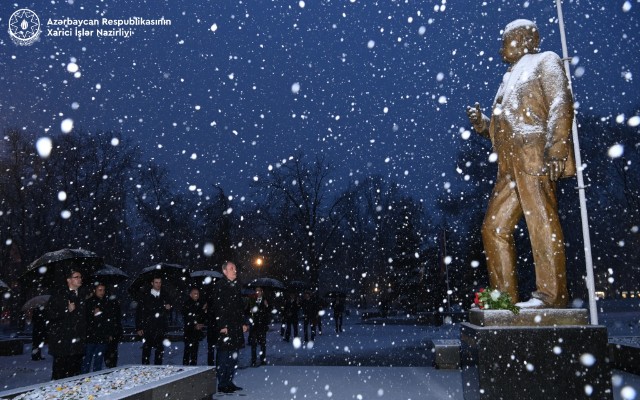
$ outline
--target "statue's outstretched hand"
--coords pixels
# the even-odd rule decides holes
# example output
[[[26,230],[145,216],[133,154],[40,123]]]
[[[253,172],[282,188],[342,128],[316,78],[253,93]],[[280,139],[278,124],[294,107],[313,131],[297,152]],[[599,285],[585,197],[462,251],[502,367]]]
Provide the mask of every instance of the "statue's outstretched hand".
[[[469,120],[474,127],[479,126],[482,124],[482,113],[480,109],[480,105],[477,101],[473,106],[468,106],[467,109],[467,113]]]
[[[547,162],[547,164],[549,171],[549,178],[553,181],[557,181],[561,176],[565,168],[565,160],[552,160]]]

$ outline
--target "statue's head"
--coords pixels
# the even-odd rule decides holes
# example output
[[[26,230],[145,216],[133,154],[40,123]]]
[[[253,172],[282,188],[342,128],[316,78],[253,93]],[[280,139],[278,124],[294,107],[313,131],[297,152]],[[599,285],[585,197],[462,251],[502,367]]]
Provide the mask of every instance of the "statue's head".
[[[502,47],[500,51],[504,62],[509,63],[516,63],[524,54],[534,54],[539,52],[540,37],[538,29],[535,23],[529,20],[519,19],[508,24],[505,28],[502,37]]]

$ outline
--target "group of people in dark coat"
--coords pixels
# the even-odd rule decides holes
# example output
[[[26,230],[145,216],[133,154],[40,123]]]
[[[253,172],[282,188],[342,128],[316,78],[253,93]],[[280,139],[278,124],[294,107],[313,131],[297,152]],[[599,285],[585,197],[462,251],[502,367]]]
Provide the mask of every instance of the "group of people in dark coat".
[[[271,318],[271,307],[261,287],[256,288],[256,296],[247,304],[242,297],[235,264],[227,261],[222,267],[223,278],[216,281],[206,299],[201,299],[199,288],[191,288],[182,309],[184,324],[184,365],[197,365],[198,349],[206,327],[208,344],[208,364],[213,365],[214,353],[217,370],[218,392],[231,393],[242,389],[233,383],[238,357],[238,351],[245,346],[244,333],[249,331],[249,343],[251,347],[251,365],[255,367],[266,364],[266,340]],[[48,322],[49,352],[54,358],[52,380],[64,378],[101,369],[104,361],[108,367],[114,367],[117,362],[117,344],[120,339],[121,331],[119,304],[113,302],[106,295],[106,286],[97,283],[91,296],[82,293],[82,273],[72,269],[66,277],[67,284],[64,289],[52,295],[45,309],[45,317]],[[162,289],[162,277],[154,277],[150,283],[151,287],[139,300],[136,315],[136,332],[143,339],[142,364],[150,364],[151,353],[154,349],[154,365],[162,364],[169,317],[172,306],[171,300]],[[301,304],[295,294],[290,295],[285,303],[284,318],[287,324],[287,341],[292,327],[294,336],[298,336],[298,313],[301,307],[304,314],[305,341],[309,340],[306,332],[310,326],[313,341],[319,322],[320,304],[306,292]],[[115,360],[108,347],[115,343]]]
[[[205,299],[201,299],[200,290],[196,287],[189,288],[189,296],[182,308],[184,327],[184,346],[183,365],[197,365],[199,343],[204,338],[205,326],[207,332],[208,350],[207,364],[217,366],[218,391],[225,393],[230,393],[243,389],[232,383],[237,363],[237,353],[244,345],[244,334],[249,328],[249,322],[237,277],[237,269],[233,262],[225,262],[222,267],[223,278],[217,280]],[[139,300],[136,315],[136,331],[143,341],[142,364],[150,364],[151,350],[155,349],[154,364],[162,364],[164,344],[167,334],[169,313],[173,306],[163,290],[161,277],[154,277],[151,283],[151,287]],[[261,346],[261,362],[265,362],[266,346],[266,332],[268,328],[268,319],[263,315],[268,306],[266,300],[260,300],[253,315],[256,322],[251,324],[250,342]]]
[[[44,310],[44,315],[48,323],[47,330],[48,334],[49,354],[53,356],[52,376],[53,380],[71,377],[90,370],[92,363],[94,371],[101,370],[104,357],[108,354],[109,363],[117,364],[117,342],[120,338],[121,327],[119,303],[107,299],[105,286],[101,284],[96,285],[92,294],[88,295],[82,286],[82,272],[71,268],[66,275],[66,285],[51,296]],[[116,354],[109,354],[109,346],[115,342]]]
[[[283,321],[280,335],[284,336],[283,341],[290,342],[292,332],[294,337],[298,337],[299,311],[302,310],[303,322],[303,335],[304,343],[315,340],[316,333],[322,335],[322,323],[323,305],[321,301],[309,291],[304,291],[302,300],[300,301],[296,293],[291,292],[285,301],[283,309]]]

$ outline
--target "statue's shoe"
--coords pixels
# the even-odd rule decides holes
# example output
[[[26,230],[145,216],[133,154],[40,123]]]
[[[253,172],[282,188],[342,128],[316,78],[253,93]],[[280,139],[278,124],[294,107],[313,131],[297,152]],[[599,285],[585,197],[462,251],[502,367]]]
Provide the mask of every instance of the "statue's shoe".
[[[532,298],[525,302],[520,302],[515,304],[516,306],[521,308],[522,309],[533,309],[548,308],[542,300],[536,298]]]

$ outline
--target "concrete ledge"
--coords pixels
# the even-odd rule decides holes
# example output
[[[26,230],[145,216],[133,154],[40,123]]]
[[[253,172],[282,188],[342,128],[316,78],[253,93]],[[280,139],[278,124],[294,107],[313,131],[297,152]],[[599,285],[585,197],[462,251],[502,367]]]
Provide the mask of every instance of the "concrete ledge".
[[[216,381],[215,368],[211,367],[148,366],[134,365],[129,365],[50,382],[18,388],[0,393],[0,398],[10,399],[29,392],[56,393],[56,391],[63,393],[67,390],[73,391],[75,398],[86,398],[90,395],[94,395],[98,398],[107,398],[111,400],[119,400],[123,399],[132,400],[201,399],[211,399],[216,390]],[[140,385],[135,385],[136,376],[132,376],[130,371],[125,371],[132,368],[140,368],[146,371],[171,368],[180,370],[164,377],[154,380],[141,381]],[[116,375],[119,371],[126,375],[116,380],[109,375]],[[124,389],[113,389],[116,383],[121,383]],[[104,389],[110,389],[109,394]]]
[[[569,326],[588,325],[588,310],[584,309],[522,309],[517,315],[507,310],[486,310],[472,309],[469,313],[469,322],[478,326]]]
[[[23,341],[20,339],[2,339],[0,342],[0,356],[10,356],[23,354]]]
[[[456,369],[460,368],[460,347],[461,343],[460,340],[454,339],[435,339],[430,342],[435,355],[434,363],[435,369]]]

